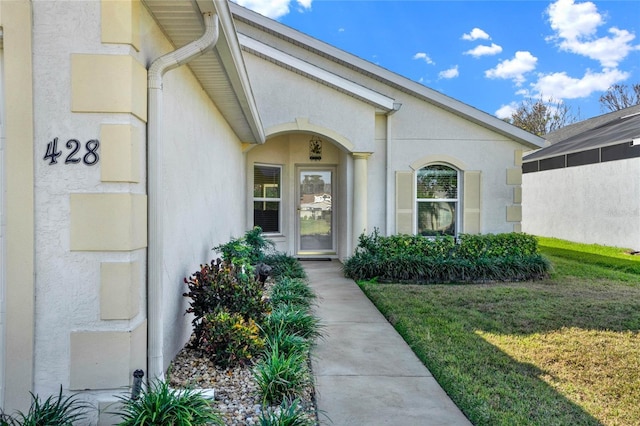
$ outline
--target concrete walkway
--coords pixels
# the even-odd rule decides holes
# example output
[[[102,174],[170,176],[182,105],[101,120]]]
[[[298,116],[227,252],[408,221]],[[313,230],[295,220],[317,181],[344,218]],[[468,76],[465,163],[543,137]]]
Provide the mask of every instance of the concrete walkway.
[[[441,388],[431,374],[400,336],[368,299],[353,280],[343,278],[340,261],[302,261],[312,287],[319,298],[315,312],[324,325],[323,335],[312,352],[312,367],[316,382],[317,403],[321,425],[395,425],[409,426],[462,425],[472,425]]]

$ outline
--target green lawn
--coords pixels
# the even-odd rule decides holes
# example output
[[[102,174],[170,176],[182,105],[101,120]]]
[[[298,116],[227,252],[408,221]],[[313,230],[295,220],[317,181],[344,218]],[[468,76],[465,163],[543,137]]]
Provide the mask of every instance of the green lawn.
[[[480,285],[413,285],[361,283],[361,287],[401,334],[455,402],[475,425],[640,425],[640,273],[634,266],[640,264],[640,258],[626,254],[624,250],[571,244],[554,240],[540,240],[541,251],[553,262],[555,268],[551,277],[545,281]]]

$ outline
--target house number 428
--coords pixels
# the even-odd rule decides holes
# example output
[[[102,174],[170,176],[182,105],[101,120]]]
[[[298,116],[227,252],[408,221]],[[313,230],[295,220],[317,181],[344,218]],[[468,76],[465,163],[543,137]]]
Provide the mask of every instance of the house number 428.
[[[98,147],[99,149],[99,141],[96,139],[89,140],[84,145],[84,151],[80,152],[82,147],[81,143],[75,139],[69,139],[66,143],[67,154],[64,163],[67,164],[76,164],[82,162],[86,165],[91,166],[97,164],[99,160]],[[43,159],[45,160],[49,160],[49,165],[58,164],[57,159],[64,153],[58,149],[58,139],[57,137],[47,144],[46,152]]]

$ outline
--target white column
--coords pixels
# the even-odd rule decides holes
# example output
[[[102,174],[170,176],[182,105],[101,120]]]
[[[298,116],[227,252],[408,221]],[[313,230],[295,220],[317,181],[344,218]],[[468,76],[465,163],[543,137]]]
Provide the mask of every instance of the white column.
[[[353,227],[352,246],[354,250],[358,243],[358,238],[363,232],[367,234],[367,219],[368,215],[367,206],[368,202],[367,189],[367,161],[372,153],[366,152],[353,152],[354,166],[353,198],[352,215]]]

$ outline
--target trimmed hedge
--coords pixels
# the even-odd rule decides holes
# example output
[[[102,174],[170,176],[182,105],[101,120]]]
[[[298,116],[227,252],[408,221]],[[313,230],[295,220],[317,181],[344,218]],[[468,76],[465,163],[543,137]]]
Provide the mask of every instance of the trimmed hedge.
[[[550,263],[538,252],[537,241],[532,235],[517,233],[477,235],[463,234],[457,241],[450,237],[426,238],[421,236],[407,235],[380,236],[376,228],[372,234],[359,236],[359,244],[355,254],[344,262],[343,269],[346,277],[358,280],[377,280],[383,282],[416,283],[455,283],[501,281],[516,281],[540,279],[546,276],[550,269]]]

